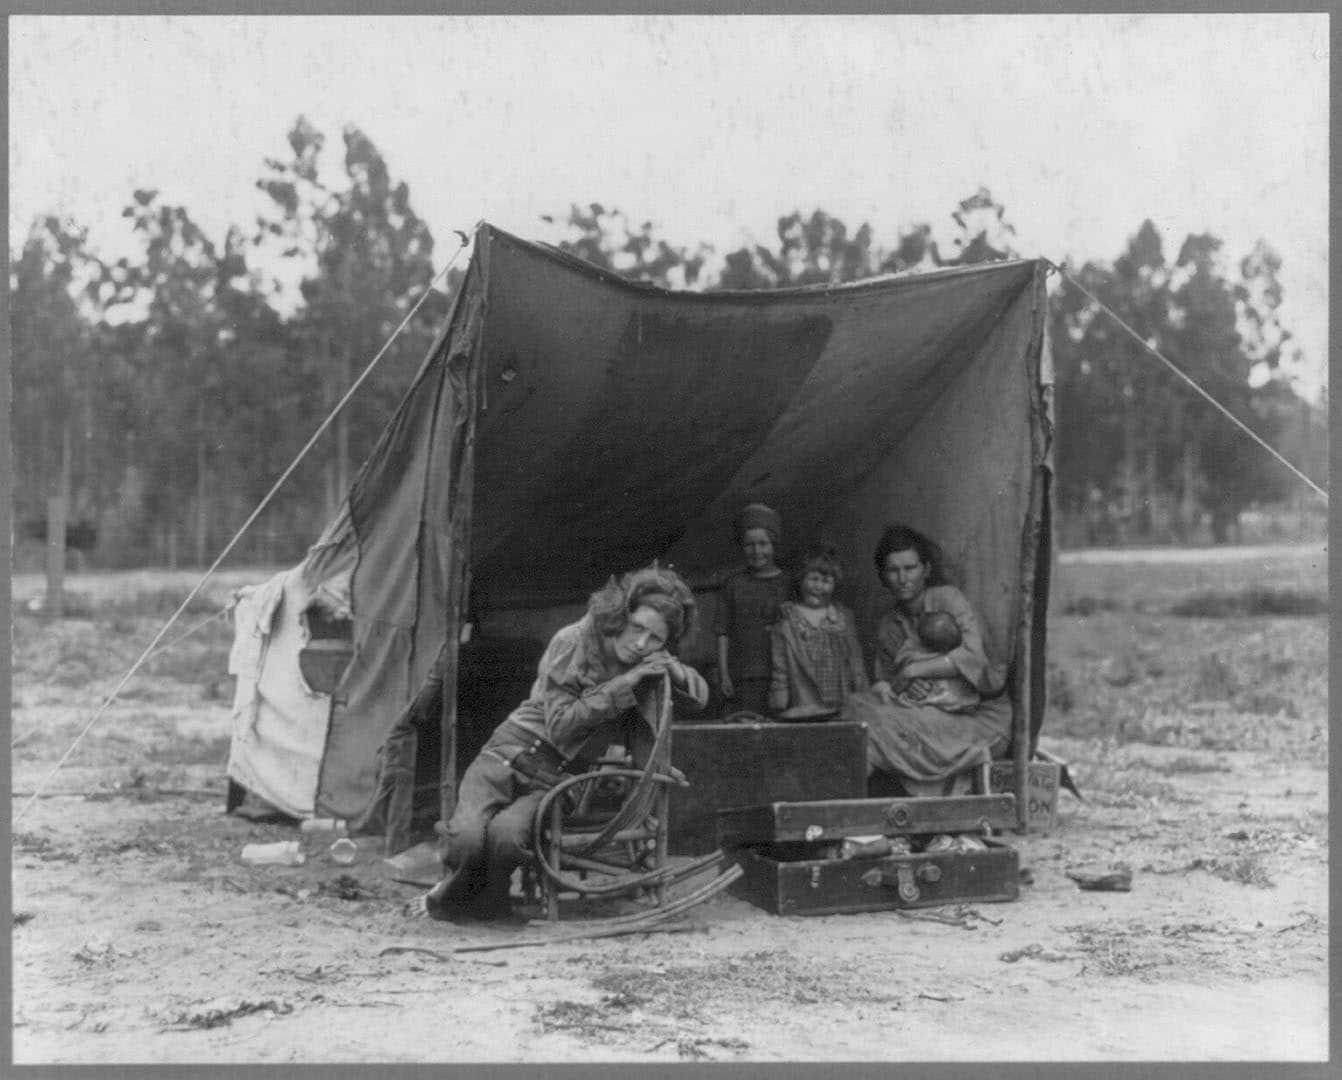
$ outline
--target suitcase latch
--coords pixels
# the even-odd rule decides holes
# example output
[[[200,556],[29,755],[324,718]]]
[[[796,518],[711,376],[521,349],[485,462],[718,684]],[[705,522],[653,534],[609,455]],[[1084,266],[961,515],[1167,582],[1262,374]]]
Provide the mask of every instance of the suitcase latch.
[[[915,880],[915,875],[913,867],[907,864],[901,864],[896,868],[897,880],[897,891],[900,899],[910,903],[919,899],[920,891]]]
[[[911,813],[909,807],[902,805],[897,805],[886,808],[885,815],[888,824],[896,828],[906,828],[911,822]]]
[[[819,866],[811,866],[809,876],[809,884],[810,888],[815,889],[819,887],[821,874]]]

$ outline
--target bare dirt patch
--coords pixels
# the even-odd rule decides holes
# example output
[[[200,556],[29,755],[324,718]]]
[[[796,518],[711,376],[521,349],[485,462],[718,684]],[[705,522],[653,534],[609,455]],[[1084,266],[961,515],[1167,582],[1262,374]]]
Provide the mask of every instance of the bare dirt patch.
[[[239,859],[244,844],[298,838],[296,828],[223,815],[223,770],[230,726],[227,694],[211,688],[224,672],[229,630],[218,621],[132,684],[48,786],[13,828],[14,1051],[18,1062],[371,1061],[1321,1060],[1327,1049],[1327,625],[1325,616],[1192,618],[1167,613],[1176,599],[1141,565],[1151,591],[1118,592],[1108,564],[1062,566],[1063,591],[1074,598],[1114,588],[1108,606],[1051,620],[1051,708],[1043,745],[1069,761],[1087,801],[1063,795],[1056,830],[1014,838],[1028,880],[1017,903],[817,918],[774,918],[729,895],[691,911],[692,932],[461,954],[446,960],[414,952],[380,955],[388,945],[495,944],[549,929],[437,924],[417,915],[419,889],[392,881],[382,860],[366,849],[354,866],[336,866],[316,844],[301,867],[253,867]],[[54,626],[19,612],[15,629],[14,789],[33,791],[160,623],[123,598],[115,611]],[[1066,875],[1069,868],[1129,866],[1131,892],[1084,892]],[[1252,563],[1225,586],[1241,592],[1257,573]],[[1219,562],[1189,582],[1198,590],[1230,563]],[[1294,561],[1273,580],[1297,582]]]

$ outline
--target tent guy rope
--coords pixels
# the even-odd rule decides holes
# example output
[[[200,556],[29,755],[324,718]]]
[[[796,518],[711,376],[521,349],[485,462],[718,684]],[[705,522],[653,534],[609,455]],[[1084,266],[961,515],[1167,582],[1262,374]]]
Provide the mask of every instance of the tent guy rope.
[[[55,765],[35,787],[27,802],[14,814],[13,823],[17,824],[37,802],[44,788],[63,766],[88,732],[116,699],[127,684],[154,651],[168,631],[188,607],[245,533],[252,525],[350,400],[371,374],[373,370],[432,293],[439,280],[445,277],[469,242],[469,238],[456,231],[462,242],[447,264],[430,281],[417,301],[323,421],[183,600],[87,722]]]
[[[1319,495],[1328,504],[1328,492],[1294,465],[1237,417],[1186,373],[1156,349],[1111,309],[1056,264],[1048,260],[1043,260],[1062,278],[1084,295],[1108,315],[1139,344],[1159,360],[1271,455]]]
[[[154,657],[162,654],[206,627],[218,619],[228,614],[235,605],[231,602],[178,636],[160,646],[152,652],[141,658],[141,662],[146,662]],[[12,741],[12,748],[30,739],[40,730],[40,726],[21,735],[15,736]],[[26,793],[13,793],[17,797]]]

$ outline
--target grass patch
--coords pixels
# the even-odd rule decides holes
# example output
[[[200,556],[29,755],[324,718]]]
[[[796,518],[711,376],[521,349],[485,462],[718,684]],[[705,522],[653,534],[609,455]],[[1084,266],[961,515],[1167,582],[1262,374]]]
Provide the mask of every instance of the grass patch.
[[[1240,679],[1236,672],[1235,667],[1218,652],[1211,652],[1198,657],[1196,674],[1193,686],[1193,696],[1196,701],[1230,701],[1240,689]]]
[[[1311,590],[1260,588],[1249,588],[1232,592],[1216,591],[1198,592],[1175,603],[1169,609],[1172,614],[1183,617],[1210,618],[1229,618],[1263,616],[1307,616],[1327,614],[1329,610],[1327,593]]]
[[[1073,616],[1087,616],[1100,612],[1109,612],[1123,610],[1125,605],[1117,599],[1111,596],[1105,596],[1099,597],[1087,594],[1070,598],[1063,601],[1060,608],[1061,614]]]
[[[1189,869],[1201,869],[1224,881],[1261,888],[1275,888],[1275,883],[1268,873],[1260,855],[1255,852],[1239,856],[1224,858],[1219,857],[1194,859],[1189,865]]]
[[[1181,755],[1168,762],[1146,762],[1144,767],[1153,772],[1164,775],[1220,773],[1233,771],[1230,766],[1220,761],[1195,757],[1188,755]]]
[[[118,616],[167,616],[175,612],[190,593],[190,587],[160,586],[129,590],[105,598],[97,605],[97,614],[107,617]],[[223,605],[218,598],[205,591],[193,596],[182,615],[207,615],[218,611]]]
[[[145,751],[144,760],[155,765],[192,765],[209,764],[223,766],[227,761],[231,744],[231,736],[225,735],[210,739],[175,736],[161,744],[150,747]]]
[[[1328,558],[1317,546],[1307,546],[1265,558],[1257,554],[1226,558],[1231,552],[1222,551],[1203,559],[1180,558],[1184,553],[1173,549],[1169,560],[1125,561],[1120,554],[1108,561],[1059,563],[1051,592],[1051,612],[1064,615],[1074,606],[1076,615],[1109,611],[1160,612],[1197,594],[1237,595],[1255,592],[1286,595],[1294,593],[1326,598],[1328,589]]]
[[[602,972],[592,980],[593,986],[606,993],[606,1003],[635,1003],[650,1014],[673,1019],[704,1019],[711,1016],[714,1002],[772,1004],[796,1007],[830,1001],[838,997],[855,1002],[886,1002],[898,1000],[883,987],[872,986],[838,964],[832,966],[797,956],[780,949],[767,949],[698,964],[659,968],[623,967]]]
[[[33,855],[45,862],[79,862],[79,855],[72,850],[55,844],[47,837],[32,833],[25,832],[13,834],[13,849],[18,853]]]

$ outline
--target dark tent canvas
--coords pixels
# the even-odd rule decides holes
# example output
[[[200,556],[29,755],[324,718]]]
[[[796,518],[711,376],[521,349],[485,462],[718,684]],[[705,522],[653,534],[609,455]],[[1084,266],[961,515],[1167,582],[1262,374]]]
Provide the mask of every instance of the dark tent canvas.
[[[351,489],[346,506],[298,568],[272,583],[250,632],[260,645],[238,663],[242,740],[235,736],[229,775],[275,802],[275,786],[296,811],[355,818],[367,809],[377,784],[377,751],[445,643],[451,656],[466,608],[494,634],[581,602],[611,574],[661,559],[685,575],[711,605],[712,589],[740,562],[730,522],[743,503],[764,501],[781,512],[789,542],[823,537],[837,545],[848,574],[842,587],[868,635],[887,600],[869,561],[884,524],[904,520],[940,541],[955,578],[980,611],[989,650],[1011,663],[1017,761],[1024,762],[1042,721],[1045,611],[1051,553],[1051,373],[1047,345],[1043,262],[1013,261],[836,286],[756,292],[677,293],[633,284],[560,252],[482,225],[452,315]],[[331,695],[300,684],[302,716],[268,708],[267,681],[294,683],[298,652],[310,637],[310,616],[351,618],[354,651]],[[447,694],[443,759],[450,763],[455,712]],[[302,767],[261,777],[276,753],[286,754]],[[691,661],[712,654],[706,634],[688,645]],[[452,800],[451,767],[444,769],[443,812]]]

